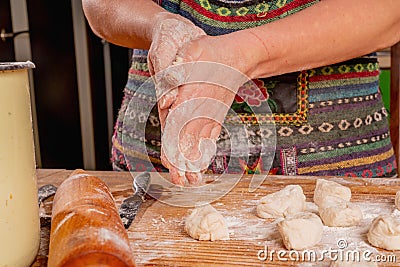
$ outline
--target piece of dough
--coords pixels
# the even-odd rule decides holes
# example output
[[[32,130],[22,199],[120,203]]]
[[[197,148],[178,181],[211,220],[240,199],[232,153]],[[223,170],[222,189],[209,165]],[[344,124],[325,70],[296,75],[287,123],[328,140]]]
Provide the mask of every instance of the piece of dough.
[[[306,199],[301,186],[297,185],[287,185],[286,187],[279,191],[270,194],[261,198],[257,207],[257,215],[262,218],[275,218],[284,217],[298,212],[302,212],[305,209]]]
[[[322,239],[323,229],[323,225],[321,220],[318,216],[313,213],[307,212],[302,212],[286,218],[278,223],[278,230],[282,238],[285,247],[289,250],[293,249],[298,250],[305,249],[313,246],[317,244]]]
[[[352,203],[346,201],[340,198],[331,196],[326,196],[328,197],[324,198],[319,207],[319,214],[324,224],[328,226],[335,227],[345,227],[354,226],[359,224],[363,218],[363,215],[360,207]]]
[[[337,206],[337,205],[341,206],[345,205],[343,204],[348,202],[342,198],[336,196],[328,195],[328,196],[321,198],[320,202],[319,200],[318,210],[319,210],[333,206]]]
[[[351,192],[350,188],[347,187],[333,181],[329,181],[324,179],[317,179],[316,184],[316,186],[314,192],[314,203],[318,206],[320,206],[324,199],[328,196],[333,196],[341,198],[345,200],[346,201],[350,201],[351,197]]]
[[[186,219],[185,226],[185,230],[192,238],[200,240],[209,240],[213,241],[218,240],[225,240],[229,239],[229,234],[227,225],[225,220],[221,214],[213,207],[209,203],[207,205],[195,208],[192,212]]]
[[[400,191],[398,191],[396,192],[395,201],[395,207],[400,210]]]
[[[400,250],[400,218],[397,218],[390,215],[380,215],[373,220],[371,224],[370,228],[367,234],[368,240],[372,245],[381,248],[389,250]]]

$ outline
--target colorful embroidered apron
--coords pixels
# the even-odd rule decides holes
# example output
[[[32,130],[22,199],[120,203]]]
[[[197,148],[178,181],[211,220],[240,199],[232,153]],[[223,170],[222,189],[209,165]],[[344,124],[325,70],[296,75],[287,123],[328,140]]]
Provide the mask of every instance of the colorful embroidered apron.
[[[274,174],[295,175],[314,175],[376,177],[393,177],[396,173],[396,165],[388,128],[388,114],[383,105],[379,89],[379,68],[375,54],[362,57],[333,65],[254,81],[260,91],[241,89],[241,97],[237,96],[231,108],[240,116],[226,118],[225,123],[232,126],[245,124],[249,133],[251,146],[255,148],[261,145],[262,138],[269,138],[270,131],[260,131],[258,124],[274,124],[277,144],[274,157],[260,157],[260,153],[253,149],[246,155],[229,153],[229,140],[232,133],[222,131],[217,143],[217,154],[209,167],[209,173],[260,173],[269,172]],[[128,105],[133,101],[138,105],[148,105],[150,100],[154,102],[154,90],[138,90],[149,77],[147,65],[147,51],[134,49],[131,67],[123,101],[116,124],[113,138],[112,161],[115,170],[126,170],[141,171],[145,169],[152,171],[167,171],[160,162],[161,135],[157,109],[153,109],[146,123],[146,136],[136,133],[122,122],[126,119],[137,120],[147,114],[126,114]],[[272,1],[250,0],[163,0],[159,4],[168,11],[179,14],[191,20],[210,35],[219,35],[242,29],[258,26],[293,14],[318,2],[309,0],[276,0]],[[270,110],[253,114],[252,110],[261,105],[262,101],[267,101]],[[142,142],[146,142],[146,152],[139,148]],[[147,163],[150,158],[151,164]]]

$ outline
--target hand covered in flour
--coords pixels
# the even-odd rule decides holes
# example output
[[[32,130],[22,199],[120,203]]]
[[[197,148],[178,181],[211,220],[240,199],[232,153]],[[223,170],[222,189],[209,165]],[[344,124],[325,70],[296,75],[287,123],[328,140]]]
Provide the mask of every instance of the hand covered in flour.
[[[232,51],[227,51],[227,47],[234,43],[226,44],[217,37],[203,36],[187,43],[178,51],[176,64],[166,71],[178,85],[177,94],[168,111],[160,114],[160,119],[166,122],[163,131],[161,157],[162,163],[169,169],[172,182],[179,185],[184,185],[186,181],[190,184],[199,184],[202,178],[201,174],[208,166],[215,155],[216,149],[216,141],[221,131],[222,123],[229,110],[237,91],[241,85],[248,81],[248,77],[239,71],[241,62]]]
[[[179,49],[185,44],[190,41],[205,35],[204,31],[185,18],[184,17],[167,12],[158,13],[155,25],[152,31],[152,42],[148,54],[148,62],[149,70],[155,82],[158,102],[158,106],[161,120],[161,127],[164,128],[164,119],[169,107],[170,107],[175,100],[177,88],[173,86],[177,83],[174,77],[163,71],[168,67],[174,64],[176,60],[176,55]]]

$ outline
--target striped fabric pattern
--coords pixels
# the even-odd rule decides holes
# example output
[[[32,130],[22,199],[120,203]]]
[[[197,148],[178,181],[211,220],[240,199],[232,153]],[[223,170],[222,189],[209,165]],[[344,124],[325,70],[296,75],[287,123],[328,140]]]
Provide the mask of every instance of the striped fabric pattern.
[[[316,0],[280,0],[276,1],[246,0],[242,1],[210,0],[163,0],[160,5],[170,12],[182,15],[192,21],[209,35],[219,35],[229,33],[235,31],[254,27],[269,23],[297,12],[317,2]]]
[[[395,167],[395,162],[388,127],[388,113],[382,105],[382,100],[378,89],[379,85],[379,68],[375,58],[368,57],[357,61],[310,71],[309,78],[309,119],[305,127],[296,128],[297,132],[296,148],[298,157],[298,174],[317,175],[335,175],[367,177],[378,177],[387,174],[391,175]],[[286,135],[280,139],[281,144],[291,145]],[[318,143],[310,143],[310,140],[318,140]]]

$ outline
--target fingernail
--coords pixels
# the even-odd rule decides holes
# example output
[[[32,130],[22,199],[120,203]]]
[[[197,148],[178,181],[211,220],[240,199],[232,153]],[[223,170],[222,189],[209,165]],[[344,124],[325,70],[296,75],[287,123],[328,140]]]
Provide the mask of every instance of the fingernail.
[[[159,103],[159,107],[160,109],[164,109],[168,107],[167,105],[167,101],[165,96],[161,98],[160,97]]]
[[[159,105],[160,108],[163,109],[169,108],[175,101],[176,100],[176,96],[177,94],[173,91],[177,91],[175,90],[171,90],[171,91],[167,93],[163,96],[160,98]]]

